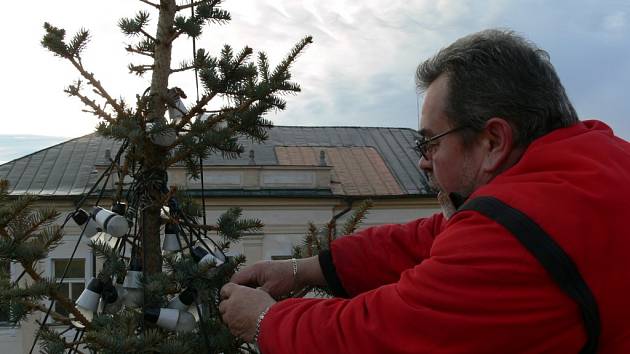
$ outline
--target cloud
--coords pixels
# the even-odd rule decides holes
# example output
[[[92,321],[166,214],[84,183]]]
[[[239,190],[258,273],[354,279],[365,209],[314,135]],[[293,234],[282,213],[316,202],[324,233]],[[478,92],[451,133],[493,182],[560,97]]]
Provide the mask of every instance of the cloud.
[[[613,32],[615,31],[619,31],[623,30],[626,26],[626,11],[618,11],[604,17],[602,26],[604,30]]]
[[[526,36],[548,51],[580,115],[603,117],[624,137],[630,138],[630,127],[624,118],[630,114],[630,101],[622,96],[629,81],[628,15],[630,8],[617,0],[594,1],[544,0],[513,1],[503,0],[468,1],[454,0],[394,0],[385,2],[373,0],[354,1],[346,0],[227,0],[222,5],[231,12],[233,20],[228,25],[212,25],[195,44],[216,53],[228,42],[237,51],[247,45],[266,52],[273,64],[277,64],[298,40],[309,33],[316,41],[299,58],[293,68],[293,80],[301,85],[303,93],[287,97],[287,110],[270,116],[276,124],[295,125],[367,125],[417,127],[417,105],[423,98],[417,96],[413,77],[416,65],[461,36],[490,27],[509,27]],[[63,6],[42,0],[35,0],[37,7],[13,1],[12,13],[23,11],[17,6],[33,8],[28,19],[20,19],[20,28],[26,28],[24,35],[8,37],[6,46],[21,55],[2,57],[3,78],[12,84],[0,88],[0,94],[12,103],[4,107],[3,131],[9,133],[47,134],[76,136],[93,131],[97,120],[82,111],[81,104],[63,94],[62,88],[78,76],[69,65],[47,53],[39,45],[42,21],[47,20],[67,28],[70,33],[84,25],[92,30],[94,36],[83,61],[113,94],[131,100],[148,86],[150,76],[139,78],[127,74],[126,66],[129,62],[142,63],[147,60],[124,53],[122,44],[133,41],[121,35],[115,25],[119,17],[132,15],[144,5],[126,0],[115,0],[87,5],[79,0],[69,1]],[[195,97],[194,76],[190,73],[172,75],[169,84],[182,87],[191,97]],[[174,44],[173,63],[191,58],[192,41],[184,40]],[[18,25],[10,20],[0,24],[5,32]]]

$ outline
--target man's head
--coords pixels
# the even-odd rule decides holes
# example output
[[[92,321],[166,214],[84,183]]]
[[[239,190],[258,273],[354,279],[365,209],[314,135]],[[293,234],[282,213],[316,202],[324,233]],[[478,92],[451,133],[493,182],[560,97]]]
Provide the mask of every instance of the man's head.
[[[417,70],[417,86],[426,93],[420,122],[421,134],[427,138],[455,129],[426,146],[428,154],[420,161],[420,167],[428,173],[439,189],[449,193],[454,192],[466,196],[518,161],[525,148],[534,140],[558,128],[566,127],[578,122],[578,118],[546,53],[513,32],[501,30],[487,30],[461,38],[420,65]]]

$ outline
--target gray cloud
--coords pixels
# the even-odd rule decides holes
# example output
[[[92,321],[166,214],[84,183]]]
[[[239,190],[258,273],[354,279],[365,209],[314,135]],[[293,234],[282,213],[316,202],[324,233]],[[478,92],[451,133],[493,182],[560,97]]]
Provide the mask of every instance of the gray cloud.
[[[227,0],[223,6],[233,14],[231,24],[211,26],[196,44],[215,53],[227,42],[237,50],[248,44],[256,50],[265,50],[273,63],[278,63],[296,41],[307,34],[313,35],[315,42],[299,59],[293,69],[293,79],[302,86],[303,92],[295,96],[289,96],[287,110],[270,116],[277,125],[355,125],[417,127],[417,97],[413,76],[417,64],[461,36],[490,27],[509,27],[526,36],[548,51],[581,117],[599,117],[613,126],[619,135],[630,139],[630,125],[625,117],[630,115],[630,103],[625,94],[630,77],[629,19],[630,5],[626,0],[561,0],[557,1],[537,0],[514,1],[502,0],[394,0],[386,2],[371,0]],[[118,33],[115,24],[119,17],[132,14],[143,5],[126,0],[110,0],[93,11],[85,6],[72,7],[72,16],[64,18],[70,7],[59,9],[59,5],[37,0],[39,4],[33,25],[37,31],[9,46],[24,53],[33,71],[14,78],[14,83],[1,91],[13,104],[6,116],[20,116],[19,108],[32,105],[21,92],[30,92],[36,81],[43,106],[56,119],[30,118],[33,123],[27,128],[35,134],[68,135],[67,131],[91,131],[95,120],[79,124],[92,118],[80,112],[81,106],[61,92],[62,87],[77,76],[66,64],[44,52],[38,45],[43,19],[49,20],[72,31],[83,25],[93,30],[94,37],[84,60],[115,96],[121,95],[131,100],[148,85],[148,77],[137,79],[126,74],[125,65],[131,61],[138,63],[143,59],[124,54],[120,41],[131,42]],[[190,74],[176,74],[171,79],[171,85],[180,86],[194,98],[194,77]],[[173,59],[176,63],[191,56],[192,48],[189,39],[176,43]],[[24,122],[12,120],[3,123],[4,132],[24,132]],[[13,60],[2,67],[14,68],[25,64],[7,55],[3,60]],[[4,74],[11,79],[12,71]]]
[[[241,38],[257,38],[261,48],[270,48],[278,60],[282,52],[275,43],[287,43],[306,33],[314,35],[315,44],[307,50],[294,68],[294,77],[303,87],[303,93],[289,99],[288,109],[272,117],[277,124],[324,125],[361,125],[417,127],[417,99],[413,76],[417,64],[460,36],[490,27],[509,27],[525,35],[548,51],[581,117],[599,117],[613,126],[621,136],[630,137],[630,127],[622,119],[630,113],[630,101],[622,97],[628,78],[627,15],[620,2],[610,1],[586,2],[564,1],[551,2],[539,0],[527,1],[391,1],[385,4],[379,1],[368,0],[359,2],[343,1],[295,1],[243,2],[232,10]],[[240,20],[240,11],[249,11],[253,8],[261,15]],[[226,39],[230,36],[229,28],[225,31]]]

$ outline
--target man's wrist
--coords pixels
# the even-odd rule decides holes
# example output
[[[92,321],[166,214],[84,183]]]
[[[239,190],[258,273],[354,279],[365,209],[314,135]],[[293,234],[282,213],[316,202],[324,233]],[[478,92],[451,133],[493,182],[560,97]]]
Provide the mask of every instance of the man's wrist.
[[[253,339],[253,343],[257,343],[260,337],[260,331],[262,323],[263,320],[272,305],[269,305],[261,312],[257,318],[256,322],[256,326],[255,333]]]
[[[297,275],[298,275],[298,268],[297,259],[295,258],[291,258],[291,262],[293,275],[293,291],[294,291],[298,290],[298,286],[299,286]]]

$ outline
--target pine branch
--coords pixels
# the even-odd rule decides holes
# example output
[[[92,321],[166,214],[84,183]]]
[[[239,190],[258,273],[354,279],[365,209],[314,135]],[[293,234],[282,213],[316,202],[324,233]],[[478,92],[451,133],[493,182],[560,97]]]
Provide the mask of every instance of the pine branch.
[[[68,342],[65,337],[56,331],[52,330],[47,325],[42,327],[41,327],[38,333],[38,336],[42,342],[43,352],[48,354],[57,353],[65,353],[67,349],[71,349],[71,352],[75,352],[79,354],[86,354],[77,348],[76,348],[79,344],[83,344],[85,341],[76,341]]]
[[[65,30],[53,26],[45,22],[44,27],[47,33],[42,40],[41,44],[48,49],[57,55],[69,60],[70,62],[88,82],[95,90],[95,93],[104,98],[109,105],[115,110],[118,115],[122,117],[124,114],[124,107],[114,100],[103,87],[100,81],[96,80],[93,74],[86,71],[82,63],[79,55],[80,51],[84,46],[89,37],[88,31],[82,30],[75,36],[70,45],[67,45],[64,40],[65,36]]]
[[[50,294],[52,298],[69,312],[83,325],[87,328],[90,328],[91,324],[75,306],[73,302],[64,295],[57,290],[56,287],[50,287]],[[39,282],[43,281],[42,277],[33,269],[32,264],[20,263],[26,272],[35,282]]]
[[[220,229],[216,226],[212,225],[192,224],[184,221],[180,221],[181,226],[182,225],[196,229],[207,231],[217,231]]]
[[[306,36],[291,50],[289,54],[274,71],[271,78],[272,81],[282,79],[280,78],[285,78],[288,73],[288,70],[297,57],[303,50],[305,47],[313,42],[312,36]]]
[[[124,34],[128,36],[134,36],[139,34],[143,34],[148,37],[155,41],[153,37],[147,34],[143,29],[149,22],[149,13],[144,11],[139,11],[134,18],[123,18],[119,20],[118,25]]]
[[[5,206],[0,214],[0,229],[4,229],[6,227],[10,224],[12,220],[19,218],[29,211],[30,205],[35,201],[35,197],[29,194],[21,196],[16,200],[12,201],[9,205]]]
[[[98,258],[103,260],[103,267],[99,275],[99,278],[106,279],[111,279],[115,276],[120,277],[125,274],[126,269],[126,265],[122,257],[120,256],[118,251],[110,247],[108,243],[100,240],[96,242],[90,242],[89,247],[91,248]]]
[[[177,130],[180,131],[182,127],[190,122],[191,118],[203,112],[203,108],[220,92],[212,91],[202,96],[195,106],[192,107],[187,114],[181,117],[181,121],[176,127]],[[236,70],[239,67],[243,64],[252,53],[252,49],[246,46],[237,59],[234,63],[229,74],[233,74]],[[226,75],[226,81],[231,79],[231,75]]]
[[[304,245],[306,249],[306,256],[309,257],[319,253],[319,232],[317,228],[313,222],[308,222],[308,231],[304,241]],[[315,249],[318,252],[314,252]]]
[[[358,227],[363,221],[367,215],[368,211],[374,206],[372,200],[367,199],[362,202],[357,209],[346,222],[342,231],[342,235],[346,235],[354,233]]]

